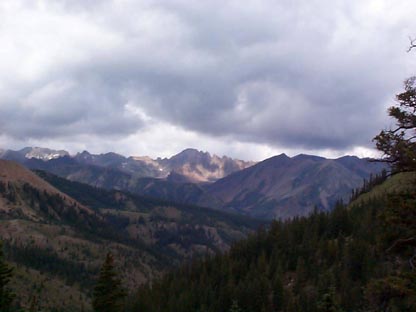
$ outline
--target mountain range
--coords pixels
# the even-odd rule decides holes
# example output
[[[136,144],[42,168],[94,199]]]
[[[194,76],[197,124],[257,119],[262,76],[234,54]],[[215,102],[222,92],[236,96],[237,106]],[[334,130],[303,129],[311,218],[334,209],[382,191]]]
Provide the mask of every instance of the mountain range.
[[[131,193],[175,202],[208,207],[266,219],[280,218],[284,219],[302,215],[307,215],[315,209],[329,211],[337,200],[349,200],[352,190],[361,186],[364,180],[386,168],[384,164],[352,156],[346,156],[336,159],[328,159],[321,157],[303,154],[292,157],[282,154],[257,163],[232,159],[226,156],[220,157],[192,149],[187,149],[171,158],[127,157],[114,153],[94,155],[86,151],[70,156],[68,152],[37,148],[26,148],[19,151],[4,151],[0,157],[17,161],[29,168],[47,171],[64,178],[102,188],[127,191]]]
[[[114,169],[120,172],[131,175],[135,177],[146,177],[159,178],[163,179],[173,175],[179,178],[183,181],[196,183],[211,182],[215,181],[236,171],[244,169],[254,164],[254,162],[238,160],[223,156],[211,155],[207,152],[201,152],[194,149],[187,149],[170,158],[163,158],[152,159],[146,156],[134,156],[126,157],[116,153],[111,152],[103,154],[92,154],[86,151],[71,156],[67,151],[36,147],[27,147],[17,151],[10,150],[0,151],[0,158],[4,159],[17,161],[26,165],[31,168],[42,167],[48,167],[50,164],[42,164],[40,161],[46,162],[55,160],[59,163],[66,162],[67,165],[82,167],[92,166],[96,167]]]

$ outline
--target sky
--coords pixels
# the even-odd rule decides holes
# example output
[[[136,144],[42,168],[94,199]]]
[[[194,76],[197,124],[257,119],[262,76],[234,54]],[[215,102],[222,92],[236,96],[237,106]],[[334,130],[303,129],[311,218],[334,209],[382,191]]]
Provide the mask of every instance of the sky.
[[[0,0],[0,149],[18,149],[28,145],[68,150],[72,153],[85,150],[95,153],[116,152],[125,155],[142,155],[168,157],[186,148],[192,148],[246,160],[260,160],[283,152],[291,156],[302,153],[333,157],[344,155],[376,156],[372,139],[382,129],[392,126],[385,109],[395,103],[395,95],[401,91],[404,79],[415,74],[416,51],[407,52],[410,37],[416,38],[416,2],[412,0],[287,0],[241,1],[159,0],[52,0],[48,1]]]

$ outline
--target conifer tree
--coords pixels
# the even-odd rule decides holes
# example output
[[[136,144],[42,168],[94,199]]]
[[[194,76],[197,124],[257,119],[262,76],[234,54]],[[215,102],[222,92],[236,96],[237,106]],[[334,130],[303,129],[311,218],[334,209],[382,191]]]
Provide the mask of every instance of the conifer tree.
[[[93,305],[94,311],[101,312],[117,312],[122,311],[123,307],[123,300],[126,294],[123,288],[122,289],[121,281],[117,275],[114,264],[114,259],[113,255],[109,252],[106,257],[105,261],[100,271],[99,278],[96,285],[94,289],[93,298]]]
[[[376,143],[376,147],[383,153],[382,161],[389,163],[392,167],[393,173],[405,171],[416,171],[416,77],[411,77],[405,81],[404,85],[405,91],[397,95],[396,98],[399,105],[390,107],[388,111],[390,116],[396,120],[396,128],[382,131],[373,139]]]
[[[12,302],[15,296],[12,292],[7,286],[10,281],[12,274],[13,269],[4,261],[4,258],[2,242],[0,240],[0,311],[5,312],[9,311],[11,307]]]

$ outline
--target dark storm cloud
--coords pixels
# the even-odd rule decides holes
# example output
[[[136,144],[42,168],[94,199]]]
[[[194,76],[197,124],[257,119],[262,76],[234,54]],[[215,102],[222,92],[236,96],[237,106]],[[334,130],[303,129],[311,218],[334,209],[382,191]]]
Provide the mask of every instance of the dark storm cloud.
[[[192,31],[187,42],[207,63],[204,70],[188,73],[178,65],[175,71],[163,70],[164,77],[138,80],[155,99],[151,105],[141,104],[149,113],[198,131],[215,135],[231,134],[239,139],[295,147],[343,149],[355,145],[366,144],[380,125],[385,103],[391,97],[392,81],[398,77],[395,60],[390,59],[393,47],[385,47],[385,41],[390,42],[396,34],[392,31],[383,34],[383,38],[377,38],[376,29],[365,29],[366,11],[357,22],[348,16],[349,5],[330,4],[318,5],[300,2],[294,7],[287,3],[276,6],[261,5],[245,8],[238,5],[224,6],[221,11],[217,5],[182,6],[170,7]],[[339,19],[347,19],[346,23],[353,23],[345,34],[337,34]],[[375,28],[385,21],[381,19],[369,27]],[[365,36],[375,36],[368,38],[360,37],[359,31],[363,31]]]
[[[104,85],[100,82],[63,80],[64,81],[54,81],[40,87],[28,93],[21,93],[18,100],[13,102],[3,102],[0,106],[0,115],[2,119],[2,130],[18,139],[35,138],[69,137],[84,134],[100,134],[104,136],[121,136],[136,130],[141,125],[141,121],[129,113],[123,105],[124,100],[120,95],[112,93],[113,89]]]
[[[30,30],[39,43],[29,44],[20,54],[28,63],[16,61],[17,70],[12,82],[0,75],[0,81],[13,88],[0,88],[1,133],[15,138],[65,137],[82,134],[102,137],[123,136],[137,132],[149,122],[161,121],[212,136],[229,136],[241,141],[264,143],[280,147],[343,150],[356,146],[368,145],[369,141],[385,122],[385,107],[409,71],[412,55],[404,54],[410,29],[415,29],[416,24],[407,5],[415,8],[410,0],[401,8],[390,6],[388,1],[306,1],[186,1],[77,1],[63,1],[26,8],[19,16],[24,26],[6,22],[8,32],[15,30],[17,36],[0,36],[0,40],[21,43],[23,34]],[[23,9],[3,6],[3,16]],[[0,62],[0,69],[7,68],[7,52]],[[46,36],[39,34],[47,29],[52,33]],[[20,44],[10,44],[12,50]],[[31,15],[33,20],[23,20]]]

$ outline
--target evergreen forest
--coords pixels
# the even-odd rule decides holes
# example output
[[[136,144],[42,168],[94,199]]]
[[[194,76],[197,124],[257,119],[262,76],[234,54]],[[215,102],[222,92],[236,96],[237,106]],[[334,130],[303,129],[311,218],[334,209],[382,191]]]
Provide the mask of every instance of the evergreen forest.
[[[156,282],[141,287],[130,311],[236,311],[257,312],[288,311],[416,311],[416,276],[414,254],[416,227],[416,191],[413,186],[399,192],[347,205],[339,202],[331,213],[315,211],[310,217],[296,218],[287,222],[273,221],[268,229],[261,229],[247,239],[236,243],[227,254],[212,256],[203,261],[195,261],[165,276]],[[392,178],[398,182],[405,180],[415,186],[415,175],[399,175]]]

